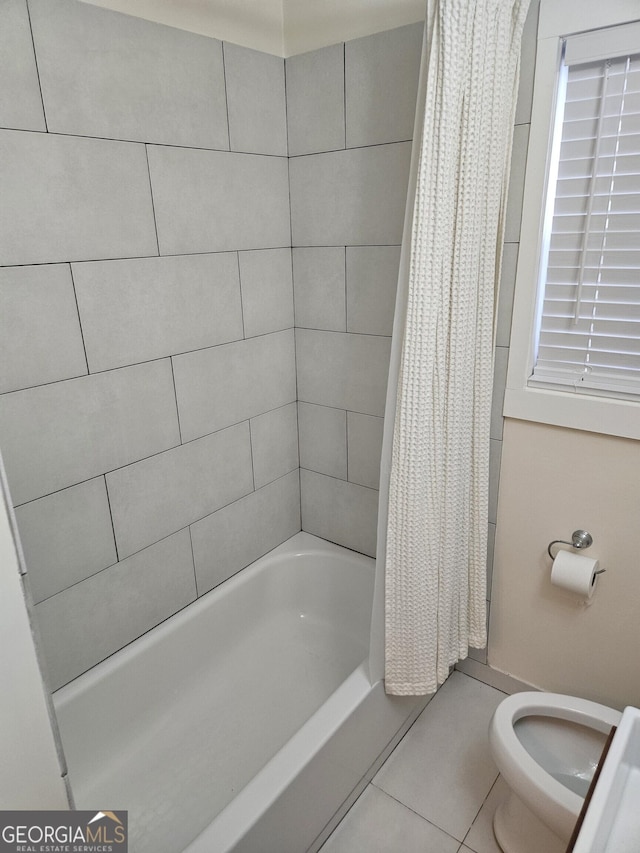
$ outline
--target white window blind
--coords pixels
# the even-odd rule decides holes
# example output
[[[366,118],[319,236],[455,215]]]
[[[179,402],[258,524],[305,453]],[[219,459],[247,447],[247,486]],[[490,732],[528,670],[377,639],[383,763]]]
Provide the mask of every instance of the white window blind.
[[[565,57],[570,57],[561,74],[560,99],[549,190],[550,194],[540,277],[544,291],[539,318],[536,360],[530,384],[569,387],[578,392],[640,398],[640,43],[636,42],[636,52],[593,61],[584,61],[584,44],[565,45]],[[602,48],[603,39],[594,38],[592,42]]]

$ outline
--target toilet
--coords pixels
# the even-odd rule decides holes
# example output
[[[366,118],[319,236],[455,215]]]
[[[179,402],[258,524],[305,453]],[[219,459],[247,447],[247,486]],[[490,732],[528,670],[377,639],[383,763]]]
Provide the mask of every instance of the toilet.
[[[499,704],[490,723],[489,737],[492,754],[499,771],[510,790],[495,812],[493,823],[496,840],[504,853],[565,853],[606,740],[612,726],[618,725],[622,713],[605,706],[580,698],[559,694],[539,692],[521,692],[508,697]]]

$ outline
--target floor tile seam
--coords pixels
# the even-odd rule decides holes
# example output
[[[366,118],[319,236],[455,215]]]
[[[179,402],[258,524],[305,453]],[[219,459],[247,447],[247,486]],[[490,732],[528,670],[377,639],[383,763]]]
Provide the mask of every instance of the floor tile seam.
[[[484,685],[488,688],[493,690],[506,696],[511,695],[504,690],[486,682],[476,675],[465,672],[458,670],[454,670],[457,672],[479,683]],[[483,664],[477,660],[477,663],[490,669],[489,664]],[[489,522],[492,523],[496,522]]]
[[[460,844],[464,843],[463,839],[457,838],[454,836],[447,830],[427,818],[418,812],[412,807],[408,805],[384,789],[372,779],[370,784],[382,793],[403,807],[426,823],[444,833],[450,838]],[[468,833],[468,829],[465,833],[465,838]]]
[[[493,782],[488,791],[483,801],[473,819],[465,835],[463,842],[463,844],[466,844],[466,840],[469,836],[482,810],[485,806],[491,794],[499,781],[500,775],[499,773],[496,773],[496,777]]]

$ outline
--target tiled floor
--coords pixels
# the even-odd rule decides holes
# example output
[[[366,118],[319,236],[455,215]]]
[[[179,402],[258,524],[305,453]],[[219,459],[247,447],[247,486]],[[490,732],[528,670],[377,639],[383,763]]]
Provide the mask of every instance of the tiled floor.
[[[506,694],[455,671],[432,700],[322,848],[322,853],[471,853],[501,853],[493,835],[491,823],[494,810],[504,793],[504,785],[491,758],[487,735],[489,722],[494,710]]]

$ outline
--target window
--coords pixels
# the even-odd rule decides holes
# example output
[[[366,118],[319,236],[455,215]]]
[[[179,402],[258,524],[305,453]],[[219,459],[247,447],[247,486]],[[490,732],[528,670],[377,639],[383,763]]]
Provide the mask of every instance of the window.
[[[504,416],[614,435],[640,439],[640,29],[637,0],[584,0],[569,3],[541,0],[536,64],[504,410]]]
[[[640,29],[633,26],[564,39],[550,168],[541,264],[541,289],[537,321],[537,351],[530,383],[572,388],[575,392],[624,396],[640,399]]]

